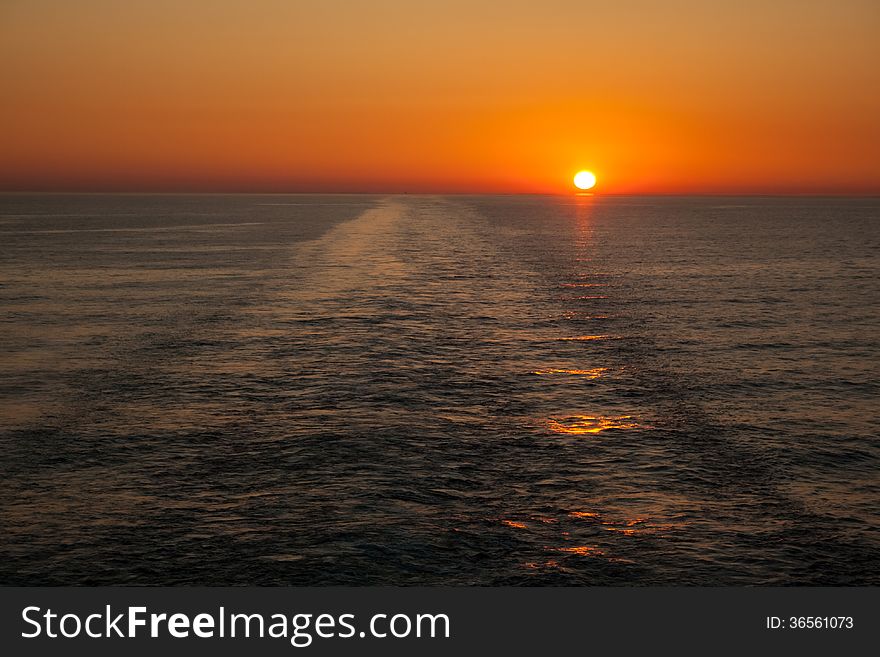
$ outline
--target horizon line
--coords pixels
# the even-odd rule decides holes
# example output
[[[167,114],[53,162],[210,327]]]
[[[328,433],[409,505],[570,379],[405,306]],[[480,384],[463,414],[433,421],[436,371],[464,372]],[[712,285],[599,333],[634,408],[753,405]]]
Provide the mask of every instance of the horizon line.
[[[869,191],[759,191],[651,192],[586,192],[580,191],[560,192],[518,192],[493,190],[473,191],[410,191],[406,190],[302,191],[216,190],[108,190],[97,189],[91,190],[0,189],[0,195],[131,195],[167,195],[206,195],[221,196],[254,195],[273,196],[314,195],[403,196],[534,196],[583,197],[758,197],[817,198],[824,197],[873,198],[880,197],[880,189]]]

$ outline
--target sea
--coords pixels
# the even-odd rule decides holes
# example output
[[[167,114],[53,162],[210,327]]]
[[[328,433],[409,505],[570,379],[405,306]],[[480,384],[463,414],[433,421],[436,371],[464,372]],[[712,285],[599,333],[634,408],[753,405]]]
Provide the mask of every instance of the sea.
[[[880,585],[880,198],[740,197],[321,195],[3,195],[0,206],[0,585],[422,585],[433,586]]]

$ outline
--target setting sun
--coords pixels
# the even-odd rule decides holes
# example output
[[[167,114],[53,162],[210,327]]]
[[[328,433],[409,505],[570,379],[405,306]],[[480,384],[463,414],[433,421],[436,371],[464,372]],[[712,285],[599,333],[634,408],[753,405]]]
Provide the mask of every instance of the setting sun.
[[[579,189],[584,190],[588,190],[594,187],[596,183],[596,177],[591,171],[582,170],[575,175],[573,181],[575,186]]]

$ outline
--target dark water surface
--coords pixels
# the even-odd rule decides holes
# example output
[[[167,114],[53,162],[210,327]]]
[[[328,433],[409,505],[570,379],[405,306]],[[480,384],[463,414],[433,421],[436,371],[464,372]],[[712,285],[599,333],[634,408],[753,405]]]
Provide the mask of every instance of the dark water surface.
[[[0,197],[0,524],[0,584],[28,584],[880,584],[880,455],[878,409],[880,346],[880,199],[322,196],[11,196]]]

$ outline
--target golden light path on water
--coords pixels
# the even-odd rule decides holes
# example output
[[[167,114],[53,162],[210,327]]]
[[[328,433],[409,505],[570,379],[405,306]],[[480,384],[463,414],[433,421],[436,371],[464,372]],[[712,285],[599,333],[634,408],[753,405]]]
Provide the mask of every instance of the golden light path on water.
[[[610,563],[631,564],[633,560],[613,554],[615,550],[610,550],[599,534],[608,532],[621,537],[629,537],[667,535],[671,532],[683,529],[685,525],[680,520],[670,519],[658,519],[642,516],[609,516],[596,511],[571,511],[561,518],[533,515],[524,520],[500,519],[502,524],[512,529],[538,533],[546,536],[557,543],[544,546],[545,553],[560,553],[569,557],[601,559]],[[565,530],[559,525],[560,521],[575,522],[594,528],[594,538],[603,544],[579,543],[565,544],[573,538],[572,531]],[[550,558],[537,561],[526,561],[520,565],[529,570],[556,570],[567,567],[558,559]]]
[[[536,370],[532,372],[532,374],[541,376],[566,375],[585,377],[589,379],[596,379],[602,376],[607,372],[609,368],[603,367],[594,367],[596,368],[584,369],[552,369]]]
[[[547,422],[548,428],[554,433],[574,435],[595,434],[614,429],[637,429],[642,427],[629,416],[608,416],[577,415],[561,418],[550,418]]]

